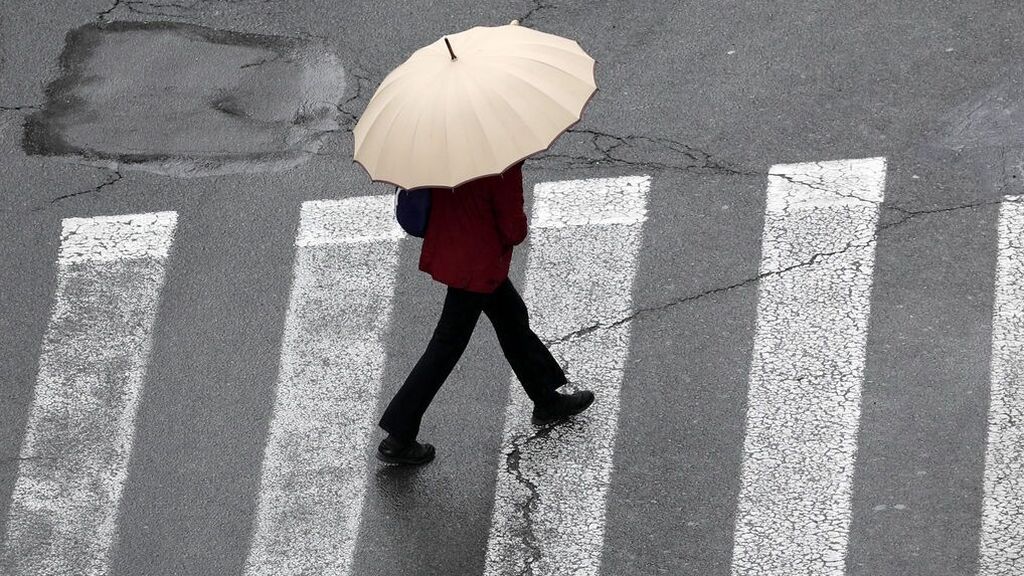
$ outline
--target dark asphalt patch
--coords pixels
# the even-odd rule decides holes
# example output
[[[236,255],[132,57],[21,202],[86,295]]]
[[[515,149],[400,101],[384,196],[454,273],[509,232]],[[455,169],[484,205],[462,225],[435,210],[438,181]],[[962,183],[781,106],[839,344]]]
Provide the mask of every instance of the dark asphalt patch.
[[[944,119],[947,125],[942,143],[950,148],[959,150],[968,147],[989,146],[1018,148],[1024,145],[1024,89],[1019,82],[1005,81],[952,110]]]
[[[173,22],[114,22],[88,24],[68,32],[60,60],[62,75],[48,86],[46,107],[26,118],[23,146],[28,154],[71,157],[105,166],[135,168],[175,176],[190,176],[285,169],[303,162],[318,149],[325,135],[338,129],[338,107],[345,89],[344,71],[337,58],[323,44],[296,38],[235,32]]]

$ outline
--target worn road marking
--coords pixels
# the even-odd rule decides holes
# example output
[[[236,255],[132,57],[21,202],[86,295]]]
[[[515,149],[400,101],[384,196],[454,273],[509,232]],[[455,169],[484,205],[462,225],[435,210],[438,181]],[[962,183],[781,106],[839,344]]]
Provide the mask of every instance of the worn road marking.
[[[998,251],[992,332],[991,385],[984,483],[984,497],[979,562],[979,576],[1016,576],[1024,573],[1024,386],[1020,386],[1024,378],[1024,204],[1020,196],[1006,196],[1000,209]]]
[[[597,575],[604,537],[605,500],[612,466],[612,456],[619,409],[618,397],[630,338],[629,323],[593,330],[552,347],[552,353],[562,357],[571,385],[595,391],[595,404],[572,422],[546,429],[535,429],[529,421],[533,405],[513,375],[497,477],[496,496],[486,558],[485,575],[492,576],[515,574],[552,574]],[[540,183],[536,186],[524,298],[530,310],[532,328],[544,340],[556,339],[583,328],[612,322],[630,313],[636,258],[640,246],[650,177],[633,177]]]
[[[852,477],[858,427],[875,244],[874,233],[884,192],[885,158],[873,158],[775,166],[769,171],[761,266],[757,322],[750,373],[743,463],[731,567],[734,575],[843,575],[847,547]]]
[[[152,331],[177,216],[173,211],[155,213],[63,219],[55,299],[41,351],[38,374],[25,437],[19,455],[20,460],[0,562],[0,573],[11,576],[103,575],[107,572],[110,550],[116,534],[117,513],[133,442],[136,415],[151,346]]]
[[[264,457],[256,526],[245,574],[249,576],[275,576],[317,574],[337,576],[349,574],[366,486],[366,449],[376,422],[374,418],[384,368],[386,331],[390,321],[393,289],[398,263],[400,239],[405,235],[393,218],[393,199],[389,196],[367,196],[335,201],[304,202],[302,206],[291,295],[286,316],[274,413]]]

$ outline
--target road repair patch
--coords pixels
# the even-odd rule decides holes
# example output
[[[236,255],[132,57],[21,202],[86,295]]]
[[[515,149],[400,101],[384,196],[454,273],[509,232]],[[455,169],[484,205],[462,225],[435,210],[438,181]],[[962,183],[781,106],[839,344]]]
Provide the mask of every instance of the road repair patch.
[[[345,89],[344,71],[336,56],[319,42],[297,38],[233,32],[180,23],[125,21],[87,24],[69,32],[60,58],[61,76],[48,86],[46,107],[26,118],[23,146],[28,154],[73,157],[77,160],[118,169],[124,167],[183,177],[286,169],[304,162],[319,148],[325,135],[338,130],[338,107]]]

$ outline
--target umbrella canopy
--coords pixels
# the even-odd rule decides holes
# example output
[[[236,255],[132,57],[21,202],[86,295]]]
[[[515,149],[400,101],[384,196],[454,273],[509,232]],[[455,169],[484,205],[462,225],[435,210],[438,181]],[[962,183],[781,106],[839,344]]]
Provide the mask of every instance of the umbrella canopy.
[[[497,174],[530,155],[549,147],[559,135],[580,119],[583,108],[595,92],[594,60],[574,41],[513,24],[494,27],[480,26],[442,38],[416,51],[381,82],[354,129],[354,159],[366,169],[372,179],[391,183],[406,189],[422,187],[452,187],[480,177]]]

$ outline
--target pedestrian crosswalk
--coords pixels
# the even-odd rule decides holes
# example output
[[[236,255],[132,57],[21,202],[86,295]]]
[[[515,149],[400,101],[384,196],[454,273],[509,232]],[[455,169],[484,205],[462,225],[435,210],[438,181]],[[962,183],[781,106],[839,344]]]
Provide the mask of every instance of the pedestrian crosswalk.
[[[871,297],[879,209],[885,195],[885,157],[775,165],[768,172],[754,342],[750,362],[746,424],[732,547],[731,574],[844,574]],[[544,430],[529,426],[530,402],[511,373],[500,453],[496,455],[493,501],[483,574],[602,574],[608,487],[615,482],[614,453],[624,366],[632,338],[629,317],[653,179],[648,174],[625,177],[541,182],[533,190],[524,295],[535,331],[548,342],[571,380],[594,390],[600,401],[570,424]],[[372,457],[403,234],[393,219],[390,196],[369,196],[302,203],[272,416],[263,455],[260,487],[244,575],[352,575],[369,476],[378,464]],[[0,573],[7,575],[106,574],[111,548],[116,545],[118,504],[131,453],[137,400],[142,391],[166,261],[173,252],[175,212],[70,218],[63,221],[57,284],[0,555]],[[1024,204],[1009,196],[1001,207],[992,345],[992,382],[979,565],[981,576],[1024,574],[1024,406],[1019,365],[1024,288],[1022,242]]]

